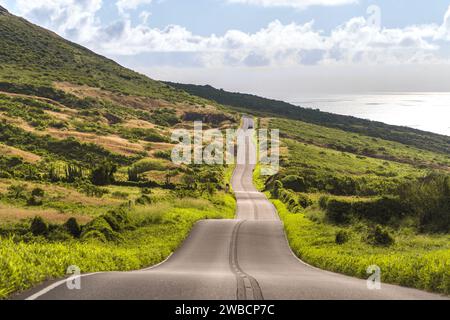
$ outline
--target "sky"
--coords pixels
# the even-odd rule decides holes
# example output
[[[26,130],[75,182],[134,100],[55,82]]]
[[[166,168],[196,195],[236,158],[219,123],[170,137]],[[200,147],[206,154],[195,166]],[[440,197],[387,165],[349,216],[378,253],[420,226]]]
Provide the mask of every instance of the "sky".
[[[303,93],[321,94],[340,93],[357,93],[387,91],[401,92],[434,91],[450,91],[450,1],[436,0],[225,0],[0,0],[0,4],[14,14],[21,16],[66,38],[87,47],[124,65],[156,79],[188,83],[208,84],[229,90],[253,93],[269,97],[289,99]]]

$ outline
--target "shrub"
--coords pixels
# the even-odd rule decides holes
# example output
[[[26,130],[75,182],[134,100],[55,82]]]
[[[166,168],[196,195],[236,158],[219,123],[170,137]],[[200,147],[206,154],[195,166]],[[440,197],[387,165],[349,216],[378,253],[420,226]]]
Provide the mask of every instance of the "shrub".
[[[44,197],[45,193],[45,191],[43,189],[39,188],[34,188],[31,193],[31,195],[37,197],[42,197],[40,198]]]
[[[43,203],[42,198],[34,196],[32,196],[27,199],[27,205],[30,206],[41,206]]]
[[[79,188],[81,192],[82,192],[88,196],[91,197],[95,197],[99,198],[104,197],[102,196],[106,194],[110,191],[107,189],[98,187],[88,182],[89,183],[82,183]]]
[[[336,234],[335,238],[335,242],[338,244],[344,244],[344,243],[348,242],[349,238],[350,237],[348,232],[344,230],[339,230]]]
[[[130,220],[127,212],[123,209],[118,209],[111,211],[104,215],[103,216],[103,217],[114,231],[118,232],[123,230],[131,226]]]
[[[279,193],[281,188],[282,190],[283,186],[283,185],[281,181],[277,180],[274,183],[272,191],[272,196],[276,198],[279,198],[280,194]]]
[[[298,202],[298,198],[295,193],[290,190],[287,190],[282,188],[278,190],[280,200],[284,203],[285,203],[289,210],[293,213],[298,213],[301,206],[300,206]]]
[[[401,203],[399,199],[395,197],[389,197],[385,196],[385,197],[371,201],[359,201],[352,203],[352,213],[355,217],[370,220],[380,224],[392,224],[395,220],[399,220],[405,213],[406,209]]]
[[[24,184],[14,184],[16,185],[12,185],[7,188],[8,192],[8,197],[15,199],[20,199],[25,197],[25,193],[27,189],[27,186]]]
[[[327,208],[326,216],[331,222],[340,224],[347,223],[348,223],[350,218],[351,212],[352,204],[349,202],[333,199],[332,199],[328,201]]]
[[[76,219],[77,218],[72,217],[68,219],[64,225],[64,226],[66,229],[73,237],[78,238],[80,237],[81,233],[81,228],[78,223]]]
[[[94,238],[103,242],[110,241],[115,241],[121,238],[119,234],[113,230],[108,222],[104,217],[105,216],[101,216],[96,218],[83,227],[83,230],[81,234],[81,240],[93,239]]]
[[[114,174],[117,170],[117,166],[116,165],[109,162],[104,162],[98,166],[92,171],[91,176],[91,182],[95,185],[101,186],[108,185],[114,182]]]
[[[433,173],[417,181],[408,183],[401,186],[398,191],[401,200],[406,207],[411,210],[412,214],[417,217],[419,226],[421,231],[442,232],[450,232],[450,176],[438,173]]]
[[[128,199],[129,195],[129,193],[117,191],[116,191],[112,193],[112,197],[119,199]]]
[[[48,232],[48,226],[46,222],[40,216],[36,216],[32,221],[31,224],[30,229],[34,236],[46,235]]]
[[[326,210],[327,208],[328,203],[329,199],[329,197],[325,195],[324,195],[320,197],[319,201],[319,205],[321,209]]]
[[[150,205],[152,202],[152,198],[151,200],[150,196],[144,194],[135,200],[135,204],[138,205]]]
[[[158,171],[162,171],[166,169],[165,165],[164,164],[161,160],[149,159],[143,159],[133,164],[128,170],[128,177],[129,181],[135,181],[135,182],[140,180],[140,174],[150,171],[154,170]]]
[[[171,151],[165,151],[159,150],[161,151],[156,151],[154,154],[155,157],[158,158],[169,160],[171,160]]]
[[[285,188],[290,189],[297,192],[303,192],[307,191],[306,185],[304,180],[302,177],[295,175],[289,175],[285,177],[281,180],[281,181],[284,187]]]
[[[300,194],[298,197],[298,203],[304,208],[306,208],[312,205],[313,202],[311,200],[306,194]]]
[[[384,228],[379,225],[378,224],[375,228],[370,231],[368,236],[367,239],[370,244],[375,245],[384,246],[388,246],[392,245],[395,241],[393,237],[390,234],[388,230]]]

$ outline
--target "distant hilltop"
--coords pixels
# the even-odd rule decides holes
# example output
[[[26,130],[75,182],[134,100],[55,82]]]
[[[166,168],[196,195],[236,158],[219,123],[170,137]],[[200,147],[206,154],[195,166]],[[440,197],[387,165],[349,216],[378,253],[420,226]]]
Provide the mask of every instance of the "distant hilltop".
[[[0,7],[0,14],[9,13],[8,10],[1,6]]]

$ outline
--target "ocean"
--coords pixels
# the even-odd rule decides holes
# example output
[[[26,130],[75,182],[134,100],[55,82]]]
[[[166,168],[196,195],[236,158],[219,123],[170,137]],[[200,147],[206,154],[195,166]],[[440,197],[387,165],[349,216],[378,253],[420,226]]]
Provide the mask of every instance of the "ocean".
[[[329,95],[302,96],[298,98],[290,99],[290,103],[304,107],[319,109],[323,111],[344,115],[350,115],[355,117],[383,122],[389,124],[409,127],[445,135],[450,136],[450,93],[443,93],[387,93],[365,94]]]

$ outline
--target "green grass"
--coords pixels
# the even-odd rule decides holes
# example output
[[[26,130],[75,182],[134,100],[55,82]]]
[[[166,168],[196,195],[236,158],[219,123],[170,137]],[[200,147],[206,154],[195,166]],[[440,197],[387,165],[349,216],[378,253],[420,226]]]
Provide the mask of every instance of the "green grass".
[[[23,242],[15,242],[14,238],[1,240],[0,245],[0,298],[5,298],[14,292],[25,290],[48,279],[63,277],[68,266],[77,265],[83,273],[102,271],[125,271],[138,269],[155,264],[163,260],[180,245],[190,231],[195,222],[202,219],[227,218],[233,218],[235,211],[235,202],[231,195],[220,194],[213,198],[211,202],[204,199],[192,199],[174,200],[164,203],[160,203],[147,207],[138,207],[132,210],[130,214],[132,221],[139,227],[134,230],[125,231],[121,233],[123,241],[105,243],[94,241],[83,242],[76,240],[60,242],[35,241],[27,243]]]
[[[450,156],[446,154],[428,151],[405,145],[400,143],[367,136],[360,134],[348,132],[342,130],[329,128],[300,121],[273,118],[275,119],[270,119],[269,127],[273,129],[281,129],[281,135],[284,137],[307,143],[340,151],[344,151],[365,156],[408,163],[417,167],[446,168],[450,168]]]
[[[395,234],[395,245],[388,247],[382,247],[369,245],[362,240],[362,235],[353,227],[344,228],[352,235],[347,243],[340,245],[335,243],[335,233],[343,228],[323,223],[316,223],[310,220],[303,214],[291,214],[280,200],[272,200],[275,205],[284,224],[289,243],[295,254],[304,261],[322,269],[333,271],[361,278],[367,278],[366,268],[371,265],[378,265],[381,269],[382,282],[396,284],[450,295],[450,235],[417,235],[411,232],[399,232]]]
[[[301,176],[305,181],[307,191],[312,193],[319,192],[327,192],[339,195],[359,195],[363,196],[385,194],[389,194],[395,191],[402,182],[426,175],[428,169],[419,169],[407,164],[361,156],[350,153],[298,142],[290,139],[283,139],[281,146],[287,146],[289,154],[282,156],[280,172],[275,177],[280,180],[289,175]]]
[[[80,85],[86,85],[121,93],[127,95],[138,95],[161,99],[171,102],[181,102],[185,101],[202,104],[206,103],[204,99],[192,96],[183,91],[174,89],[167,85],[125,68],[111,60],[96,54],[88,49],[66,40],[49,31],[10,14],[0,14],[0,45],[2,49],[0,53],[0,82],[7,82],[31,84],[41,86],[52,86],[53,82],[69,82]]]

